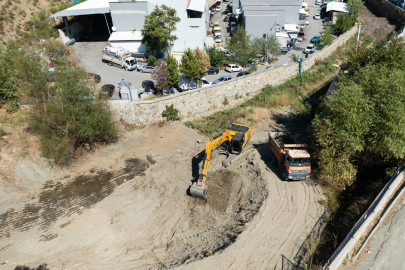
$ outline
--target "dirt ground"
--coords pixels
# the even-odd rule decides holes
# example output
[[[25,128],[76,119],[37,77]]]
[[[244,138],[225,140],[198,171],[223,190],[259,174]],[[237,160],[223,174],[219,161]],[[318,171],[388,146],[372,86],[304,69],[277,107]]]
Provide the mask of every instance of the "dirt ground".
[[[191,269],[281,269],[282,256],[292,259],[310,230],[324,210],[317,201],[323,198],[319,187],[309,181],[297,182],[282,181],[277,170],[268,159],[267,132],[270,128],[268,123],[254,127],[251,143],[257,146],[236,160],[226,170],[221,164],[227,157],[219,152],[211,163],[208,179],[208,201],[189,197],[186,192],[192,180],[197,177],[207,138],[179,122],[160,127],[152,126],[125,133],[118,143],[104,147],[77,160],[71,167],[60,169],[51,166],[37,154],[23,156],[15,154],[15,144],[2,144],[0,155],[2,162],[0,169],[0,269],[12,269],[18,265],[37,266],[45,262],[52,269],[159,269],[168,268]]]
[[[361,11],[359,15],[359,21],[362,25],[361,28],[361,32],[368,36],[373,38],[376,41],[380,41],[384,40],[390,36],[395,29],[395,25],[390,24],[390,22],[384,17],[378,16],[374,14],[365,6]]]

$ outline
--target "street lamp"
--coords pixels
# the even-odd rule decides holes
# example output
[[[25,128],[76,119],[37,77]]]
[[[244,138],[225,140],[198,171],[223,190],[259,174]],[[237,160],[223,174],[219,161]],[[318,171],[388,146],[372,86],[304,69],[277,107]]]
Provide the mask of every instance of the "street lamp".
[[[266,60],[268,63],[268,43],[267,34],[263,34],[262,36],[265,40],[265,50]]]

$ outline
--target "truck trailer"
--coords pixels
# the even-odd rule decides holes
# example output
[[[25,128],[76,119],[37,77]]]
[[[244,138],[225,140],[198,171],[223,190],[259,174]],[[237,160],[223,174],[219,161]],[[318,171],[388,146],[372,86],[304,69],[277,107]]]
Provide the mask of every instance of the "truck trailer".
[[[120,47],[115,48],[115,47],[106,46],[102,51],[102,61],[107,63],[111,66],[115,66],[120,68],[124,68],[127,71],[135,70],[137,67],[137,62],[135,58],[127,51],[124,49]]]
[[[271,158],[273,163],[277,165],[281,171],[282,177],[286,180],[304,180],[310,178],[311,172],[311,159],[310,155],[307,151],[307,145],[298,143],[296,139],[288,132],[269,132],[269,140],[270,152]]]

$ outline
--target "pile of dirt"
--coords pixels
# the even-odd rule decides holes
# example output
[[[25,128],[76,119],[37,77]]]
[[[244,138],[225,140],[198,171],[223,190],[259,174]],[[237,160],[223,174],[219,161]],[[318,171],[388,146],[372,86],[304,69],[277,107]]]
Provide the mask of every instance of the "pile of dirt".
[[[166,261],[168,266],[173,267],[206,257],[224,249],[235,241],[240,233],[244,231],[246,223],[250,221],[257,212],[267,196],[268,192],[266,186],[266,181],[262,178],[261,169],[256,160],[260,157],[256,151],[247,155],[242,161],[238,162],[238,170],[231,170],[221,169],[213,172],[208,175],[208,200],[191,198],[188,207],[188,215],[190,220],[189,227],[186,233],[176,235],[171,241],[166,251],[167,253]]]

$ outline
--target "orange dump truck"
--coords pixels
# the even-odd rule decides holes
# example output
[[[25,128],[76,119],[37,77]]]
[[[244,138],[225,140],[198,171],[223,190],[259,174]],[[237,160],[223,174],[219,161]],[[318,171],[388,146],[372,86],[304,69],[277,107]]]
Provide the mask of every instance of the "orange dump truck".
[[[283,178],[287,180],[302,180],[310,178],[311,168],[311,159],[310,154],[306,151],[307,145],[305,144],[299,144],[293,136],[288,132],[269,132],[269,142],[271,158],[273,163],[278,165],[282,173]]]

